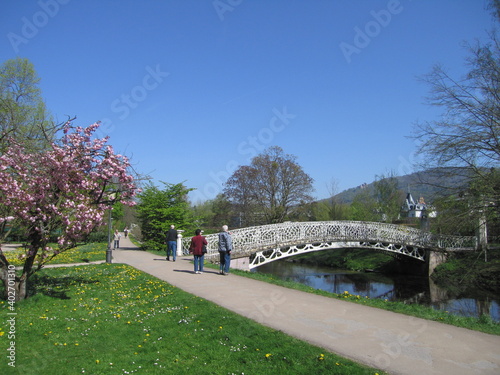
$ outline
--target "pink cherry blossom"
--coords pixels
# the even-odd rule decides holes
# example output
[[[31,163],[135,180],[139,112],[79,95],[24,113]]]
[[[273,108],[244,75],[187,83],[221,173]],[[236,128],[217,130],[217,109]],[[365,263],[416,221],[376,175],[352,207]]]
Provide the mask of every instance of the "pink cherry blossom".
[[[0,218],[0,223],[8,219],[24,230],[29,246],[25,259],[24,273],[19,280],[26,280],[34,272],[32,268],[36,263],[37,269],[60,252],[71,247],[97,227],[102,224],[105,212],[117,201],[132,206],[137,189],[133,178],[129,173],[129,160],[123,155],[115,154],[112,147],[107,144],[108,138],[91,138],[100,125],[96,123],[86,128],[73,127],[69,121],[64,127],[62,138],[52,144],[50,148],[42,152],[30,153],[20,144],[14,140],[10,140],[10,146],[0,158],[0,207],[8,213],[9,217]],[[50,235],[56,232],[60,234],[58,238],[59,249],[54,250],[47,247]],[[0,269],[7,269],[9,264],[0,249]]]

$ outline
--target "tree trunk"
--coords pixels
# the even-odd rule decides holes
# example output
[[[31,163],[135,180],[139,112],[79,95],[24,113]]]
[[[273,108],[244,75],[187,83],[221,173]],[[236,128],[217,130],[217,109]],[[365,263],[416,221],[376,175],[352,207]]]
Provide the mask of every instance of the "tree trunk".
[[[2,281],[4,288],[4,293],[3,298],[7,301],[12,302],[16,302],[26,298],[27,296],[27,278],[22,276],[18,277],[16,273],[15,266],[11,265],[5,266],[2,265],[0,272],[0,278]]]
[[[28,297],[27,292],[28,279],[33,273],[33,267],[34,261],[40,247],[39,242],[34,241],[30,247],[30,251],[28,252],[28,256],[25,260],[23,268],[22,275],[18,276],[14,265],[10,264],[1,250],[0,251],[0,279],[4,286],[4,299],[8,301],[19,301]]]
[[[12,301],[17,302],[26,298],[27,296],[27,280],[22,280],[17,277],[13,278],[2,279],[4,287],[4,299],[8,301]]]

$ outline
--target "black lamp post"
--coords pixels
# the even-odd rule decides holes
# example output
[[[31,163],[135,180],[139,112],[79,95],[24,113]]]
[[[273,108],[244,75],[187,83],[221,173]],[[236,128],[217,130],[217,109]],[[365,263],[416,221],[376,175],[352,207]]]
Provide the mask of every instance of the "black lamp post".
[[[112,263],[112,259],[111,240],[111,232],[112,224],[111,226],[112,221],[111,214],[111,208],[112,210],[111,206],[108,210],[109,211],[108,224],[108,244],[106,252],[106,263]]]
[[[108,244],[106,252],[106,263],[112,263],[112,251],[111,247],[112,235],[112,218],[111,214],[112,210],[112,205],[116,202],[117,196],[122,190],[117,177],[112,177],[112,184],[118,187],[116,190],[112,190],[109,195],[110,199],[104,203],[109,204],[108,229]]]

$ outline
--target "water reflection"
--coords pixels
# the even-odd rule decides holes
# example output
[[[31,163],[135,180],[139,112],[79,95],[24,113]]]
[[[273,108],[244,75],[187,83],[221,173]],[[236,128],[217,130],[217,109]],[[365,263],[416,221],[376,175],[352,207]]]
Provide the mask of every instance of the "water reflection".
[[[463,293],[455,297],[451,291],[438,287],[428,278],[409,276],[386,276],[376,273],[364,273],[306,265],[285,261],[276,261],[256,268],[254,271],[271,274],[281,279],[295,281],[314,288],[334,293],[342,293],[346,291],[352,294],[364,297],[386,299],[390,301],[399,301],[420,304],[449,312],[453,314],[465,316],[478,317],[483,314],[491,316],[493,320],[500,322],[500,296],[489,293],[475,291]]]

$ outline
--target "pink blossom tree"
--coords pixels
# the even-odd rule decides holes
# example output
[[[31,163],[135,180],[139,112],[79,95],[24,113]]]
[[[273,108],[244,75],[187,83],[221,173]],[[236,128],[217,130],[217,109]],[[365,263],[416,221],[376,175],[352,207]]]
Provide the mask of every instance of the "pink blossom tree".
[[[12,223],[23,230],[26,238],[26,252],[23,256],[23,269],[15,277],[15,300],[27,298],[27,283],[29,278],[45,264],[60,253],[72,248],[80,240],[103,222],[105,211],[118,201],[132,206],[136,188],[133,177],[128,173],[130,165],[128,159],[124,156],[114,153],[113,148],[107,144],[108,137],[100,139],[92,137],[100,123],[93,124],[86,128],[73,127],[69,121],[63,128],[64,135],[48,149],[35,153],[26,151],[25,147],[12,139],[9,147],[0,158],[0,212],[9,211],[9,217],[0,217],[0,222],[10,219]],[[9,282],[12,289],[12,267],[0,248],[0,278],[4,283],[6,295]],[[58,233],[58,246],[48,247],[50,237]]]

